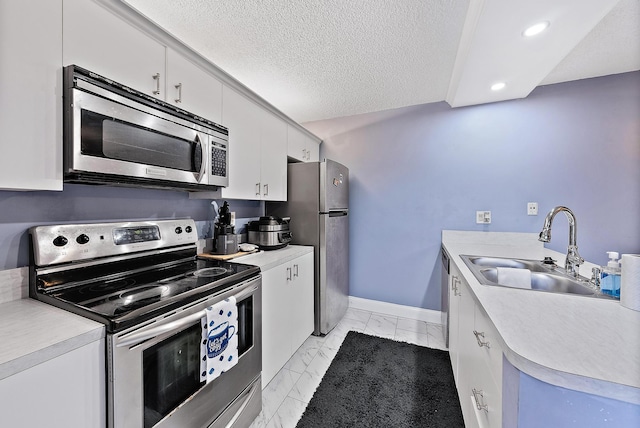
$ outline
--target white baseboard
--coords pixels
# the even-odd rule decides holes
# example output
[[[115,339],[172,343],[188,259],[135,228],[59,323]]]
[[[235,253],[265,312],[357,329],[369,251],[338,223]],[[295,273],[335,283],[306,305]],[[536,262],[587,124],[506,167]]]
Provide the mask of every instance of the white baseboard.
[[[379,301],[349,296],[349,307],[356,309],[364,310],[392,316],[422,321],[434,324],[442,324],[441,316],[442,312],[434,310],[401,305]]]

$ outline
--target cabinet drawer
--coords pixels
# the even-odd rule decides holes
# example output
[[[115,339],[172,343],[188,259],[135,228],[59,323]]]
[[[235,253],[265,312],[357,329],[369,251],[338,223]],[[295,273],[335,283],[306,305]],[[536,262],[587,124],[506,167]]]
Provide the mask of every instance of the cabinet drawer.
[[[487,368],[490,372],[494,382],[498,385],[502,385],[502,350],[497,337],[497,331],[487,316],[477,304],[475,307],[475,327],[474,332],[479,349],[478,355],[482,355],[484,361]]]
[[[483,365],[478,367],[478,371],[474,374],[469,393],[469,397],[476,422],[478,427],[483,428],[498,428],[502,427],[502,399],[500,386],[495,383],[487,366]]]

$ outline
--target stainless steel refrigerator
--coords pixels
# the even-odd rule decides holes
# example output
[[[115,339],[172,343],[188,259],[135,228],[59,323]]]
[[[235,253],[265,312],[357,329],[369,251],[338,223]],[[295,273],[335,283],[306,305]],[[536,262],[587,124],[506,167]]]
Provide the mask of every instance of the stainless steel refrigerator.
[[[349,220],[348,211],[349,189],[349,173],[348,168],[335,161],[325,160],[321,162],[295,163],[288,165],[288,193],[287,202],[267,202],[266,207],[267,214],[282,217],[291,217],[290,226],[293,244],[314,246],[315,260],[315,324],[314,335],[328,334],[343,317],[348,307],[349,283]]]

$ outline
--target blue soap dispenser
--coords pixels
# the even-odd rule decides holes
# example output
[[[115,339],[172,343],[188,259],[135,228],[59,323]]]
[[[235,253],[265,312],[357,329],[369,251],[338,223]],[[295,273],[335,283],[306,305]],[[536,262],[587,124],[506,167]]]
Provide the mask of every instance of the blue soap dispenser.
[[[607,266],[603,266],[601,277],[601,283],[600,285],[602,293],[610,295],[618,299],[620,298],[621,270],[620,264],[618,260],[620,254],[616,252],[607,252],[609,259]]]

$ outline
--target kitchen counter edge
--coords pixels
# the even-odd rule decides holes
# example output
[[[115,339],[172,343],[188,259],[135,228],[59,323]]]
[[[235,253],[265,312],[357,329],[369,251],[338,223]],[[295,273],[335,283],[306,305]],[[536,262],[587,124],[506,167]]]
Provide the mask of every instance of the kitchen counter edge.
[[[265,251],[261,251],[257,253],[250,254],[239,257],[232,260],[232,262],[259,266],[262,271],[266,271],[280,265],[288,262],[296,258],[309,253],[313,253],[315,247],[311,246],[289,245],[281,249]]]
[[[105,337],[105,329],[103,324],[88,319],[30,298],[24,298],[0,304],[0,335],[2,339],[0,347],[0,380],[1,380],[74,350]]]

